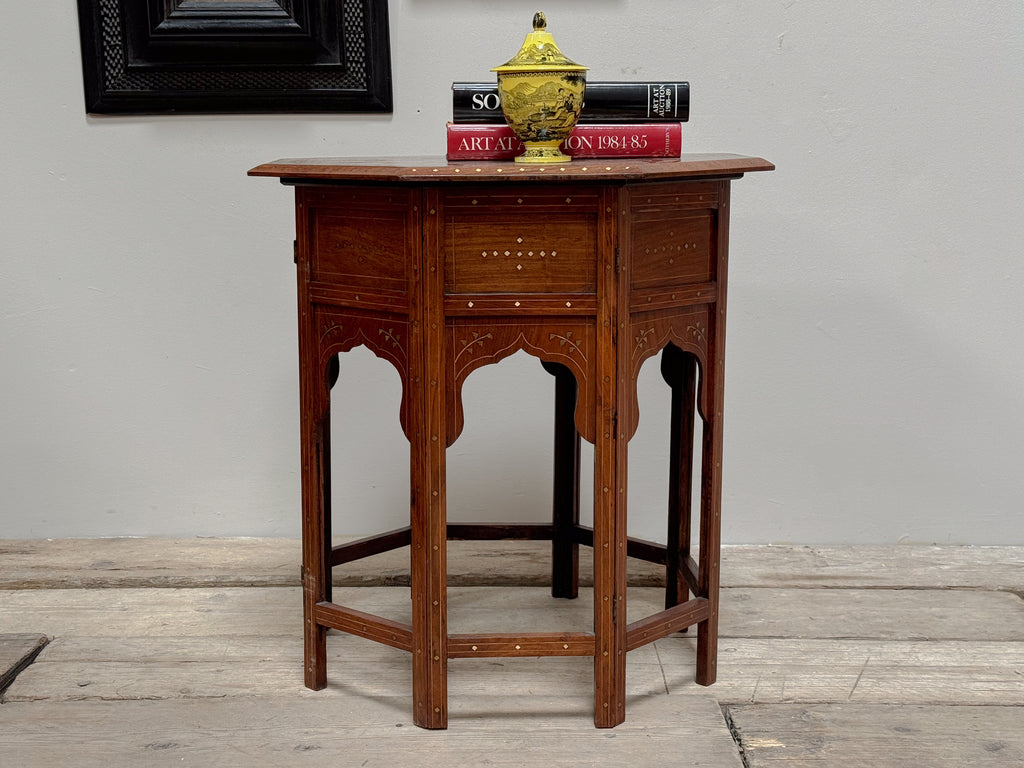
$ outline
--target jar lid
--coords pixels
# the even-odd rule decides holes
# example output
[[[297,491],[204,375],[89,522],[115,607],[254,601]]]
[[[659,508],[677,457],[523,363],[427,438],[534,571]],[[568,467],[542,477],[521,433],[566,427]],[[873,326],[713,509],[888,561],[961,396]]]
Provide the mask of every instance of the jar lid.
[[[589,69],[572,61],[561,52],[550,33],[546,31],[546,19],[544,13],[538,12],[533,17],[533,31],[527,35],[519,52],[506,63],[491,70],[498,73],[542,71],[585,71]]]

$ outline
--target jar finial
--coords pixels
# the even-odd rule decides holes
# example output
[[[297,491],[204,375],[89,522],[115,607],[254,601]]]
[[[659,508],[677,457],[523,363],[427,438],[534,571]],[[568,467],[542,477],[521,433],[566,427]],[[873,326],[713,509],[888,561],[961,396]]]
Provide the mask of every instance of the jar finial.
[[[533,18],[533,26],[534,30],[541,31],[546,29],[546,18],[543,12],[537,11]]]

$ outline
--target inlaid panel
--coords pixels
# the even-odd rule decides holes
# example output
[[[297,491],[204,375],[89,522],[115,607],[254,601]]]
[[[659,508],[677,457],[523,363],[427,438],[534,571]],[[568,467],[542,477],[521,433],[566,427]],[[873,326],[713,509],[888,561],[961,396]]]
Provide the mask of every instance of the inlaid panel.
[[[453,216],[446,224],[445,292],[449,294],[468,293],[514,293],[519,292],[596,293],[596,254],[597,220],[595,215],[484,215]]]
[[[313,281],[346,288],[403,291],[408,290],[408,270],[415,254],[415,240],[417,236],[415,198],[409,191],[400,189],[370,190],[359,188],[342,189],[300,193],[300,203],[308,207],[308,241],[311,275]]]
[[[631,195],[631,209],[634,215],[653,210],[672,210],[710,208],[717,208],[720,194],[718,182],[687,182],[661,182],[652,184],[632,185],[629,188]]]
[[[484,293],[595,293],[599,197],[596,189],[565,186],[553,186],[542,190],[514,185],[506,188],[474,186],[445,193],[442,203],[445,261],[445,292],[449,294]]]
[[[717,258],[715,247],[720,195],[717,182],[692,182],[688,183],[663,183],[630,188],[630,288],[635,289],[670,287],[714,281]]]
[[[568,185],[555,185],[540,187],[514,184],[508,187],[474,186],[445,193],[443,199],[446,212],[451,215],[470,212],[492,211],[499,208],[509,208],[509,215],[518,215],[526,211],[530,215],[539,215],[561,211],[596,212],[599,201],[598,189]]]
[[[313,280],[338,283],[353,287],[377,287],[401,290],[406,287],[406,264],[404,214],[391,211],[374,211],[330,212],[324,211],[315,216],[312,225],[312,258]]]
[[[631,287],[637,289],[676,286],[691,283],[708,282],[714,279],[715,254],[713,246],[714,212],[703,212],[688,216],[673,215],[645,217],[634,222],[631,256]]]

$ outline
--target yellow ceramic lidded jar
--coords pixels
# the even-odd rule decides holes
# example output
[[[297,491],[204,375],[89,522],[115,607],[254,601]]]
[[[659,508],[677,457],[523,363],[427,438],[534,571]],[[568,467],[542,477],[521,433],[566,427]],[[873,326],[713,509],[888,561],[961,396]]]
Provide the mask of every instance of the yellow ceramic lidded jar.
[[[560,51],[551,34],[546,31],[546,17],[538,11],[533,18],[533,32],[528,34],[520,51],[508,62],[491,70],[497,73],[498,91],[504,116],[515,135],[526,147],[526,152],[515,158],[515,163],[562,163],[570,161],[570,157],[562,153],[559,145],[568,138],[576,124],[583,104],[587,68],[570,60]]]

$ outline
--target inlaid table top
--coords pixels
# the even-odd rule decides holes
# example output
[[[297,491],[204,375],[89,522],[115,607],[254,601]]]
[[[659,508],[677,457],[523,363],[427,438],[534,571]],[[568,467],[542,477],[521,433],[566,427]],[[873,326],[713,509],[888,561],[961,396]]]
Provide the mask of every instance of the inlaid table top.
[[[357,181],[363,179],[385,182],[409,182],[422,183],[427,179],[456,182],[489,181],[529,181],[546,180],[578,181],[589,178],[598,181],[618,180],[622,181],[665,178],[728,177],[750,172],[774,170],[774,165],[761,158],[730,154],[708,153],[704,154],[685,154],[680,158],[643,158],[575,160],[561,165],[517,165],[512,162],[482,161],[448,161],[441,157],[334,157],[281,159],[258,166],[249,171],[250,176],[278,177],[284,180],[309,181]]]

